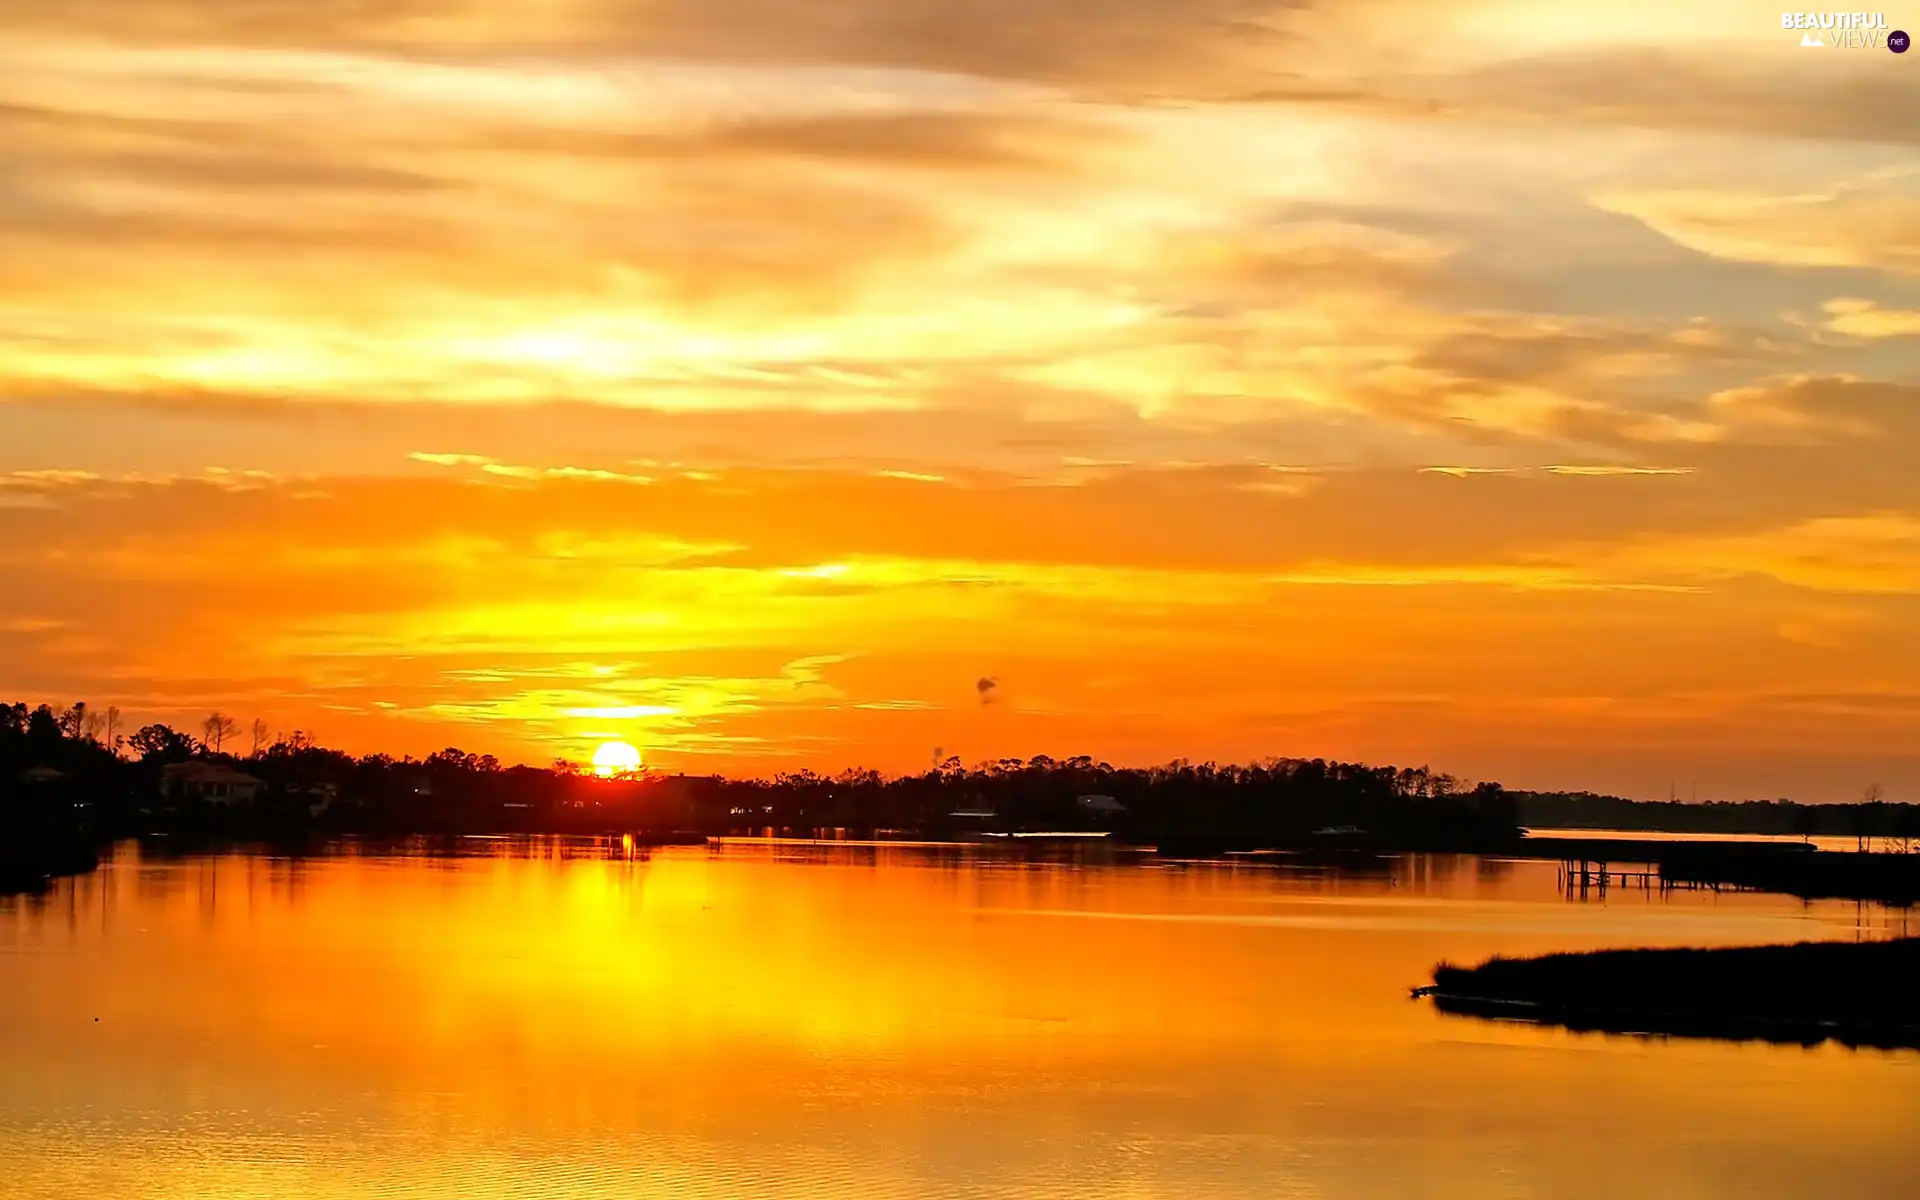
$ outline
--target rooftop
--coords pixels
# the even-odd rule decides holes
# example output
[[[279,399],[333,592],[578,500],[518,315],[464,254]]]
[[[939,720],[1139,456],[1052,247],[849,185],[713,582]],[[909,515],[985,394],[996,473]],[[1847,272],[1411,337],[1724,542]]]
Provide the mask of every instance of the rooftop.
[[[259,785],[262,780],[224,764],[200,760],[165,765],[161,771],[162,778],[169,781],[204,783],[250,784]]]

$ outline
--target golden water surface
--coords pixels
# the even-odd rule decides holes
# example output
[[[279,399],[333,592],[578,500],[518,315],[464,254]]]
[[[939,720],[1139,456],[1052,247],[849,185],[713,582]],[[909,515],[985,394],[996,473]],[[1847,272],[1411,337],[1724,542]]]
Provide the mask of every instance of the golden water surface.
[[[1912,1197],[1920,1188],[1920,1054],[1592,1036],[1444,1016],[1406,996],[1435,960],[1584,947],[1881,936],[1900,924],[1882,912],[1762,896],[1612,892],[1604,902],[1563,898],[1552,865],[1427,856],[1378,860],[1356,873],[1248,862],[1191,866],[1109,855],[1054,863],[965,849],[745,845],[635,853],[614,843],[467,841],[453,854],[365,845],[302,860],[247,853],[162,859],[125,846],[100,870],[35,899],[0,900],[0,1195],[38,1198],[717,1197]]]

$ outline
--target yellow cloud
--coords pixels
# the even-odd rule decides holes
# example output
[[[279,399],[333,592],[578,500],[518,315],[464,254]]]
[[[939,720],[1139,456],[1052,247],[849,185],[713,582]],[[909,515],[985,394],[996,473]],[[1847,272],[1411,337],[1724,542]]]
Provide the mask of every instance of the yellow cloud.
[[[1920,594],[1920,516],[1899,512],[1877,512],[1849,516],[1813,518],[1763,533],[1715,538],[1681,539],[1653,543],[1613,558],[1620,568],[1706,578],[1745,574],[1764,575],[1793,586],[1831,593]]]
[[[1838,436],[1854,438],[1869,438],[1881,431],[1877,424],[1863,415],[1819,403],[1819,396],[1804,394],[1810,385],[1856,382],[1846,377],[1813,378],[1802,376],[1790,376],[1714,393],[1707,401],[1704,412],[1715,424],[1717,437],[1757,431],[1804,437]]]
[[[1597,207],[1637,219],[1679,244],[1717,258],[1808,267],[1860,267],[1907,274],[1920,273],[1920,195],[1898,178],[1865,181],[1792,195],[1694,189],[1610,192],[1595,197]]]
[[[1667,476],[1693,474],[1695,467],[1667,467],[1593,464],[1589,465],[1548,465],[1542,469],[1549,473],[1559,475],[1597,477],[1620,476]]]
[[[409,459],[434,465],[449,466],[467,465],[480,466],[490,464],[493,460],[485,456],[459,453],[440,453],[415,451],[409,455]]]
[[[58,469],[15,470],[0,476],[0,487],[39,490],[47,490],[97,482],[101,477],[93,472],[80,470]]]
[[[1838,298],[1826,302],[1821,306],[1825,317],[1818,324],[1818,328],[1852,337],[1871,339],[1920,336],[1920,310],[1881,307],[1869,300],[1854,298]]]

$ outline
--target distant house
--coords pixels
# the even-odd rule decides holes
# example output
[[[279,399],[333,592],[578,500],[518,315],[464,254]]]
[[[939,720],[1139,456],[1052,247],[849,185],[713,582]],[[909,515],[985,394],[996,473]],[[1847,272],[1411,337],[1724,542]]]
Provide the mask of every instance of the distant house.
[[[1110,795],[1098,794],[1084,794],[1077,797],[1077,804],[1082,810],[1093,813],[1109,815],[1124,812],[1126,807]]]
[[[260,779],[222,764],[204,761],[192,761],[167,765],[161,769],[161,794],[172,799],[191,799],[224,806],[253,803],[263,785]]]
[[[304,801],[310,817],[318,817],[333,807],[338,798],[338,789],[333,783],[321,782],[295,789],[294,794]]]

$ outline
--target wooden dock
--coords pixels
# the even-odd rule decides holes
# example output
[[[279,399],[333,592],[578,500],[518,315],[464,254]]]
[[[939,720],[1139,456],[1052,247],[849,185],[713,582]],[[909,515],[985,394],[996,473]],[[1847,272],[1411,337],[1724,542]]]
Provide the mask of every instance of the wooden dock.
[[[1592,891],[1605,892],[1616,882],[1623,888],[1637,886],[1645,891],[1657,887],[1663,891],[1668,887],[1656,864],[1642,864],[1622,865],[1603,860],[1569,858],[1560,861],[1558,875],[1562,890],[1569,894],[1586,894]]]
[[[1662,863],[1632,862],[1621,864],[1606,860],[1583,858],[1568,858],[1560,861],[1558,871],[1560,887],[1566,895],[1584,897],[1594,893],[1605,894],[1613,886],[1663,892],[1678,890],[1737,891],[1753,891],[1758,889],[1717,880],[1691,877],[1673,878],[1666,873]]]

